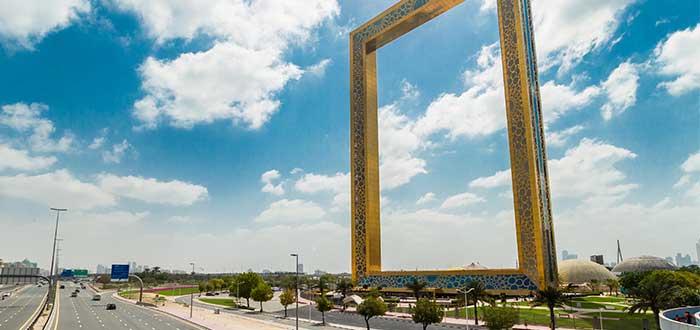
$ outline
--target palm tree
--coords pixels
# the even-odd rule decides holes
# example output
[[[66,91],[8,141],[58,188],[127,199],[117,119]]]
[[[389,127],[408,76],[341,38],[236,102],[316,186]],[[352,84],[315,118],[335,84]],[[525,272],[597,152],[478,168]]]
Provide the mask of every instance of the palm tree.
[[[475,315],[475,324],[478,325],[478,302],[493,304],[494,300],[486,291],[485,287],[483,283],[479,281],[470,281],[466,286],[464,290],[471,290],[470,295],[474,301],[475,309],[474,307]],[[464,313],[468,313],[468,308],[466,308]],[[465,302],[465,306],[468,306],[468,302]]]
[[[650,309],[654,314],[657,328],[661,329],[659,321],[659,312],[664,309],[673,307],[674,293],[679,290],[678,280],[671,271],[655,271],[644,277],[637,287],[629,288],[630,292],[634,298],[634,304],[627,309],[630,314],[637,312],[645,312]]]
[[[550,329],[555,330],[556,324],[555,314],[554,309],[558,307],[559,308],[563,308],[567,298],[564,291],[558,287],[549,287],[549,286],[544,289],[538,290],[534,299],[531,303],[531,307],[543,306],[547,306],[550,312]]]
[[[406,284],[406,288],[407,288],[412,291],[417,301],[420,297],[421,292],[428,286],[427,282],[414,278],[413,281]]]

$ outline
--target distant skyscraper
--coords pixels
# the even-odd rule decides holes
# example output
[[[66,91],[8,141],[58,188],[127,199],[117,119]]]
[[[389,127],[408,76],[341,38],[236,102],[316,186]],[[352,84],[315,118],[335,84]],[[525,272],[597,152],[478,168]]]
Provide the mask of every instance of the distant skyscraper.
[[[681,253],[678,253],[676,256],[676,265],[679,267],[688,266],[692,264],[692,261],[690,255],[686,254],[684,257]]]
[[[130,262],[129,263],[129,273],[131,273],[132,274],[137,272],[137,266],[136,262],[132,262],[134,261]]]
[[[303,274],[304,272],[304,265],[300,263],[299,265],[298,263],[298,267],[297,269],[298,273]]]
[[[675,264],[675,262],[673,258],[669,256],[670,257],[666,257],[665,260],[671,264]]]
[[[571,254],[567,251],[569,250],[563,250],[562,253],[562,260],[568,260],[577,259],[578,257],[578,255],[576,254]]]
[[[698,242],[696,244],[696,251],[698,264],[700,264],[700,239],[698,239]]]
[[[601,265],[604,265],[604,259],[603,255],[591,255],[590,257],[590,261],[597,263]]]

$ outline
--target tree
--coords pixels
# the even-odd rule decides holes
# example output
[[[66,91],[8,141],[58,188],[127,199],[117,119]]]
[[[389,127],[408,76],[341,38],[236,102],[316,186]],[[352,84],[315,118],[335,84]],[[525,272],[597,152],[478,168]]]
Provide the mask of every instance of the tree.
[[[270,301],[273,297],[273,292],[271,288],[268,284],[262,281],[251,291],[251,298],[256,301],[260,302],[260,312],[263,313],[263,302]]]
[[[332,302],[323,294],[316,300],[317,307],[316,305],[316,307],[319,312],[321,312],[322,316],[322,325],[325,325],[325,312],[332,310],[334,306]]]
[[[199,282],[198,285],[198,290],[200,293],[200,295],[201,297],[201,293],[206,291],[207,287],[207,283],[205,282]]]
[[[617,295],[620,285],[619,281],[616,279],[607,279],[605,283],[609,290],[609,293]]]
[[[387,306],[383,301],[378,298],[378,291],[374,290],[358,307],[357,310],[358,314],[363,316],[366,324],[367,330],[370,330],[369,320],[376,316],[380,316],[385,314],[387,310]]]
[[[429,325],[442,322],[443,317],[444,313],[443,309],[435,303],[428,299],[422,298],[417,301],[416,305],[413,309],[411,314],[412,318],[415,323],[419,323],[423,325],[423,330],[426,330]]]
[[[331,288],[329,286],[335,283],[335,276],[331,274],[322,274],[319,279],[318,288],[321,293],[321,294]]]
[[[353,287],[352,283],[344,278],[342,278],[337,282],[336,287],[336,289],[340,292],[342,296],[343,301],[346,297],[348,292],[352,290],[354,288]],[[343,303],[343,310],[345,310],[345,303]]]
[[[488,306],[484,308],[484,319],[489,330],[503,330],[510,329],[518,322],[519,314],[517,308],[509,307]]]
[[[645,312],[650,309],[654,314],[657,327],[660,330],[659,313],[661,310],[674,307],[674,300],[679,289],[683,287],[683,280],[678,277],[674,272],[665,270],[658,270],[646,274],[636,287],[631,288],[627,288],[634,297],[634,303],[630,306],[628,310],[630,314],[637,312]]]
[[[534,299],[531,304],[531,307],[543,306],[547,306],[549,310],[550,314],[550,329],[555,330],[556,324],[555,314],[554,309],[558,307],[563,308],[567,298],[563,290],[558,287],[546,287],[545,289],[539,290],[537,292]]]
[[[285,313],[285,319],[287,316],[287,312],[288,306],[296,302],[296,297],[295,293],[291,290],[287,288],[280,296],[280,303],[283,305]]]
[[[473,290],[469,294],[474,301],[475,323],[478,326],[478,302],[482,302],[491,304],[493,303],[493,299],[486,291],[485,287],[483,283],[479,281],[472,281],[467,284],[464,290]],[[468,307],[468,302],[465,302],[465,307]],[[465,313],[468,313],[468,308],[465,308]]]
[[[250,272],[238,275],[235,280],[231,292],[235,292],[239,293],[241,297],[246,298],[247,306],[250,307],[250,301],[252,290],[257,287],[259,283],[263,282],[262,277],[256,273]]]
[[[413,278],[413,281],[406,284],[406,288],[407,288],[413,292],[415,298],[418,300],[420,297],[421,292],[428,286],[427,282]]]

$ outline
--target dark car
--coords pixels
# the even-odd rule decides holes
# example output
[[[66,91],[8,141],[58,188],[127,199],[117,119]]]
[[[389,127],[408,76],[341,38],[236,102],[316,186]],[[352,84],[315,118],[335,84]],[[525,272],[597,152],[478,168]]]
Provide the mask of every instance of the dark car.
[[[92,299],[94,301],[99,301],[101,300],[101,296],[99,295],[94,295]]]
[[[65,285],[60,285],[60,289],[65,289]]]
[[[106,305],[106,310],[116,310],[116,305],[114,303],[110,303]]]
[[[77,292],[72,292],[70,296],[71,297],[77,297]]]
[[[204,295],[209,296],[214,296],[214,293],[210,292],[208,292]]]

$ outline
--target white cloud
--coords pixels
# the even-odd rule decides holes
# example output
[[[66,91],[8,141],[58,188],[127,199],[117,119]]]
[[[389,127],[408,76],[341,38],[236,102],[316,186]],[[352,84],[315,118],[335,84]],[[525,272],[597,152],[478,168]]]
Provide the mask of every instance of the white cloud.
[[[118,211],[99,213],[80,211],[74,214],[72,213],[67,217],[69,221],[74,221],[73,218],[82,223],[101,224],[126,225],[132,224],[140,222],[150,215],[150,212],[138,212]]]
[[[687,158],[681,166],[681,168],[684,172],[688,173],[693,172],[700,172],[700,152],[697,152],[697,153],[689,155],[688,160]]]
[[[80,181],[74,177],[69,171],[63,169],[52,172],[38,175],[30,176],[22,174],[14,176],[0,176],[0,195],[30,200],[51,207],[64,207],[70,209],[88,209],[99,207],[112,206],[116,204],[116,198],[111,194],[102,190],[101,188],[93,184]]]
[[[305,73],[311,74],[312,75],[316,77],[323,77],[325,74],[327,67],[332,63],[332,59],[323,59],[317,63],[305,69]]]
[[[508,170],[498,171],[493,175],[485,177],[481,177],[473,180],[469,183],[469,188],[494,188],[498,187],[507,186],[511,184],[511,174],[510,169],[506,169]]]
[[[45,0],[39,1],[17,0],[4,0],[0,9],[0,39],[6,48],[11,50],[24,48],[30,50],[48,34],[54,31],[62,29],[68,26],[82,15],[90,11],[90,0]]]
[[[192,222],[192,219],[188,216],[173,216],[167,219],[168,224],[169,223],[184,224],[188,224]]]
[[[325,212],[321,207],[310,201],[296,199],[294,200],[284,199],[271,203],[268,208],[259,214],[255,219],[256,222],[273,222],[278,223],[301,222],[320,219],[325,216]]]
[[[485,202],[485,199],[475,194],[468,192],[464,192],[466,193],[462,193],[455,195],[451,196],[445,199],[445,201],[441,204],[441,208],[445,209],[449,209],[469,206],[475,204]]]
[[[433,192],[429,192],[425,194],[416,201],[416,205],[420,205],[428,203],[434,201],[436,196]]]
[[[469,138],[488,135],[505,128],[506,120],[502,68],[499,46],[498,42],[490,45],[482,47],[477,58],[477,69],[472,71],[466,71],[464,75],[465,85],[469,88],[460,95],[446,93],[431,102],[426,111],[425,116],[419,119],[416,124],[416,130],[421,136],[426,137],[445,130],[447,137],[454,139],[461,136]]]
[[[31,171],[43,169],[47,168],[53,165],[57,160],[54,156],[44,157],[39,156],[33,157],[25,150],[21,150],[15,149],[8,145],[0,144],[0,171],[8,169]]]
[[[257,129],[263,126],[279,108],[280,103],[276,96],[290,80],[299,79],[304,71],[295,65],[284,60],[285,51],[291,46],[305,44],[310,39],[312,31],[324,21],[337,15],[341,9],[335,0],[297,0],[280,2],[268,0],[246,1],[242,0],[170,1],[158,0],[148,1],[126,0],[113,0],[119,8],[137,13],[149,34],[161,43],[174,39],[189,40],[202,34],[216,40],[212,48],[199,52],[182,54],[172,60],[159,60],[151,57],[139,68],[143,79],[142,88],[147,95],[134,104],[134,116],[147,128],[155,128],[160,121],[166,121],[176,127],[188,128],[201,123],[210,123],[217,120],[228,120],[251,129]]]
[[[94,150],[101,148],[103,146],[106,139],[104,136],[99,136],[101,137],[95,137],[91,143],[88,147],[89,149]]]
[[[628,61],[622,63],[611,73],[606,81],[602,83],[602,87],[606,92],[608,100],[601,108],[601,114],[604,120],[609,120],[613,117],[619,115],[636,103],[636,94],[639,83],[639,76],[638,71],[634,64]]]
[[[554,198],[574,198],[597,201],[601,203],[611,203],[622,199],[631,191],[638,188],[638,184],[626,182],[626,175],[616,167],[624,160],[636,159],[637,155],[630,151],[601,141],[583,138],[578,145],[568,150],[562,158],[550,160],[548,164],[550,179],[551,193]],[[510,169],[498,172],[490,177],[477,178],[470,183],[470,187],[493,188],[511,186]]]
[[[415,129],[415,122],[400,113],[397,104],[393,103],[379,109],[378,125],[380,173],[380,189],[392,189],[408,183],[413,177],[419,174],[427,173],[426,164],[425,160],[416,156],[416,154],[422,147],[422,139]]]
[[[544,70],[560,64],[559,72],[566,72],[581,61],[585,55],[603,47],[609,43],[622,20],[621,15],[635,0],[602,0],[580,1],[558,0],[540,0],[532,3],[533,20],[538,60]]]
[[[307,173],[295,182],[295,190],[305,193],[331,192],[334,194],[332,211],[338,211],[348,209],[350,198],[350,173],[338,173],[332,176],[311,173]]]
[[[667,90],[670,95],[678,96],[694,90],[700,90],[700,68],[697,64],[697,59],[700,58],[700,49],[696,45],[700,44],[700,23],[693,28],[690,27],[684,30],[674,32],[664,41],[657,46],[654,53],[656,62],[662,75],[676,78],[672,80],[661,82],[658,86]]]
[[[543,116],[545,124],[549,124],[553,123],[570,111],[580,109],[589,104],[600,94],[600,88],[596,86],[589,86],[580,91],[576,91],[573,84],[568,85],[559,85],[552,81],[548,81],[540,87],[541,95],[541,99],[543,111]]]
[[[570,137],[577,134],[582,131],[584,127],[580,125],[576,125],[560,131],[555,131],[546,133],[546,142],[548,146],[556,147],[560,147],[564,146]]]
[[[46,111],[50,108],[46,104],[36,103],[27,104],[23,103],[16,103],[2,106],[2,113],[0,113],[0,123],[9,127],[23,134],[29,134],[28,139],[28,143],[32,150],[40,152],[64,152],[69,150],[72,146],[74,138],[71,134],[66,134],[58,140],[51,139],[51,135],[56,131],[53,122],[47,119],[41,117],[42,112]]]
[[[420,96],[420,91],[417,87],[416,85],[410,83],[407,79],[403,79],[401,82],[401,89],[403,97],[404,98],[410,99],[414,99]]]
[[[295,175],[303,172],[303,169],[299,168],[295,168],[290,171],[291,176],[292,175]]]
[[[265,172],[261,176],[261,181],[264,185],[261,191],[264,192],[279,196],[284,194],[283,182],[277,185],[272,183],[281,177],[280,172],[274,169]]]
[[[146,178],[135,176],[118,176],[111,174],[100,174],[97,178],[98,186],[105,191],[115,195],[143,201],[149,203],[153,203],[180,206],[189,206],[208,197],[208,191],[206,187],[176,180],[164,182],[151,178]]]
[[[122,143],[114,144],[111,151],[106,150],[102,152],[102,158],[105,163],[113,163],[117,164],[120,163],[127,150],[133,148],[126,139],[121,142]]]

